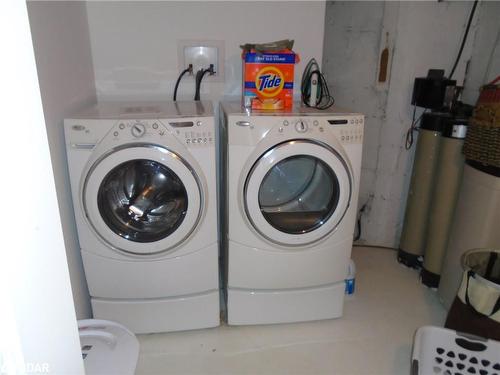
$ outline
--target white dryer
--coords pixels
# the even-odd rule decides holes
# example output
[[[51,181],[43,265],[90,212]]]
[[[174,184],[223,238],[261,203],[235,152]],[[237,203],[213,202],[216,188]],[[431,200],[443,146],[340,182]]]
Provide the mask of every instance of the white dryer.
[[[136,333],[156,332],[195,329],[219,325],[219,290],[214,116],[211,103],[194,102],[140,104],[110,103],[100,104],[66,120],[64,125],[68,161],[75,215],[85,272],[89,288],[94,317],[119,322]]]
[[[221,158],[226,165],[225,184],[221,187],[226,191],[222,229],[225,252],[225,283],[227,287],[227,318],[229,324],[263,324],[326,319],[342,316],[345,282],[352,245],[357,206],[362,149],[364,115],[335,108],[322,111],[297,106],[293,110],[275,113],[241,111],[240,103],[223,103],[223,141],[226,146]]]

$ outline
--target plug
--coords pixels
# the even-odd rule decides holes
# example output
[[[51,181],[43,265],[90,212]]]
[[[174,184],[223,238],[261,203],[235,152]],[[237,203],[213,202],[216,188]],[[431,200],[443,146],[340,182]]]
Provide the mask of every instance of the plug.
[[[188,73],[189,75],[193,75],[193,64],[190,63],[188,66]]]
[[[214,64],[210,64],[208,70],[209,74],[211,75],[215,75]]]

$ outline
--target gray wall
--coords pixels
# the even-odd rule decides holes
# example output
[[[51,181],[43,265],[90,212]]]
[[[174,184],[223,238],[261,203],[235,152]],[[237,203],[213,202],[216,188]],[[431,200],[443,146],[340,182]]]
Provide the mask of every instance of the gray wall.
[[[429,68],[442,68],[449,72],[457,54],[462,35],[472,4],[467,2],[327,2],[326,11],[323,69],[338,104],[366,114],[366,120],[360,196],[360,206],[367,204],[362,219],[363,231],[361,241],[367,244],[396,247],[399,242],[413,157],[414,148],[409,152],[404,149],[404,136],[411,122],[413,108],[410,103],[414,77],[425,76]],[[476,99],[479,86],[484,83],[485,75],[493,76],[494,64],[498,65],[498,51],[492,54],[492,46],[498,43],[500,8],[498,4],[480,2],[472,26],[463,54],[454,76],[461,85],[464,81],[467,63],[470,59],[469,74],[465,80],[467,99],[473,103]],[[382,84],[377,83],[379,56],[386,46],[389,50],[389,80]],[[486,74],[486,66],[490,67],[490,73]]]
[[[87,318],[91,316],[90,301],[81,258],[73,210],[67,165],[63,126],[63,119],[88,104],[95,102],[96,96],[87,17],[85,2],[51,2],[37,1],[28,3],[28,9],[45,119],[63,232],[77,319]],[[46,251],[52,251],[48,247]]]
[[[464,101],[474,103],[477,99],[481,85],[491,82],[495,78],[500,75],[500,2],[481,2],[479,12],[479,23],[474,36],[474,42],[472,54],[466,78],[463,96]]]
[[[296,91],[300,90],[299,84],[304,64],[314,55],[318,61],[322,60],[325,1],[262,2],[240,1],[164,1],[154,2],[146,1],[112,2],[92,1],[87,4],[90,29],[90,34],[98,100],[117,100],[121,99],[142,100],[170,100],[175,82],[179,73],[177,53],[177,43],[181,40],[209,40],[222,41],[225,46],[224,71],[224,82],[214,82],[209,76],[204,80],[201,95],[204,100],[219,100],[224,96],[240,98],[241,93],[241,52],[240,45],[249,42],[266,42],[288,38],[295,40],[295,49],[300,52],[303,61],[296,66],[295,75]],[[194,79],[186,76],[179,88],[179,99],[190,100],[194,94]]]

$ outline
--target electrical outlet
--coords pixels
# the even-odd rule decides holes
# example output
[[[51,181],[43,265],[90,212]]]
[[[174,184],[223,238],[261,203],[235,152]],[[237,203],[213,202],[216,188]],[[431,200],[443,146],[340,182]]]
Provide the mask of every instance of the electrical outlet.
[[[213,63],[215,74],[210,76],[206,75],[207,78],[213,81],[223,81],[224,77],[224,41],[202,40],[180,40],[178,43],[178,66],[179,72],[187,68],[189,64],[193,64],[193,72],[196,76],[196,72],[201,69],[208,69],[211,63],[212,65]]]

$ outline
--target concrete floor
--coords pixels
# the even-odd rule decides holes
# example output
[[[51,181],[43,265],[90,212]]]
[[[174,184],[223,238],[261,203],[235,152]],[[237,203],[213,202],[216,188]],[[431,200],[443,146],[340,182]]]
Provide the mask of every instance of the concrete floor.
[[[447,313],[438,301],[436,293],[422,286],[419,282],[417,272],[399,265],[396,260],[396,253],[390,250],[358,247],[353,249],[353,258],[357,266],[356,283],[356,293],[345,300],[344,317],[339,319],[314,322],[261,326],[231,326],[223,325],[217,328],[185,332],[139,335],[141,350],[136,374],[363,374],[409,374],[413,335],[417,328],[424,325],[443,325]]]

